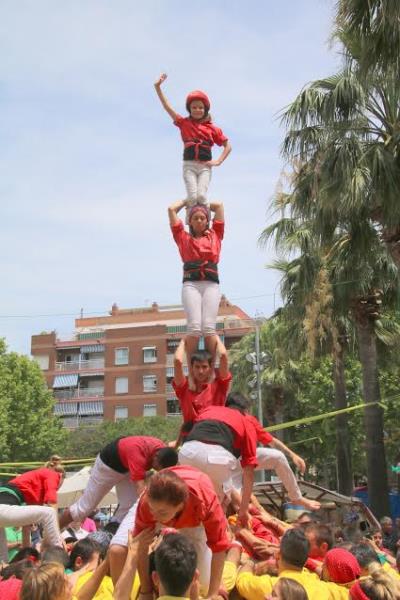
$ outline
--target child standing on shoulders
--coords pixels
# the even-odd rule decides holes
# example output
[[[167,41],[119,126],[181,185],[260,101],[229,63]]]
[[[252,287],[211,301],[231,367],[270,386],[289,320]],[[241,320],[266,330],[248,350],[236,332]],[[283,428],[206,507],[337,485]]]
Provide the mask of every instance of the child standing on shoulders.
[[[231,145],[221,129],[213,123],[209,114],[210,102],[206,94],[199,90],[191,92],[186,98],[186,108],[189,113],[189,117],[182,117],[171,107],[161,88],[162,83],[166,80],[167,76],[164,72],[154,84],[158,96],[163,107],[173,120],[174,124],[180,129],[182,139],[184,143],[183,164],[183,176],[187,193],[186,205],[190,207],[196,204],[207,204],[207,193],[211,175],[211,167],[221,165],[231,151]],[[218,159],[212,160],[211,148],[215,144],[223,146],[223,150]]]

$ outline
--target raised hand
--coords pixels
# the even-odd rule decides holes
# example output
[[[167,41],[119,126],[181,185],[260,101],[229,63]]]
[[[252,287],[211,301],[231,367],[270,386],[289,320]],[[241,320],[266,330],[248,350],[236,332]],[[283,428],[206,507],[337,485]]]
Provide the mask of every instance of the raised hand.
[[[154,84],[155,87],[160,87],[165,80],[167,79],[167,75],[166,73],[162,73],[159,77],[157,81]]]

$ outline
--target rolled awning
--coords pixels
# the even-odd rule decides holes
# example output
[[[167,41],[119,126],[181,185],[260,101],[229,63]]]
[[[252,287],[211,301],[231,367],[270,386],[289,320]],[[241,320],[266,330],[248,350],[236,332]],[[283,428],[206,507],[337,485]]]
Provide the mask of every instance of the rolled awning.
[[[82,415],[102,415],[103,413],[103,402],[101,401],[86,401],[84,402],[80,402],[79,405],[79,414]]]
[[[56,403],[54,407],[54,413],[57,415],[76,415],[77,413],[77,402],[59,402],[61,403]]]
[[[80,346],[80,352],[83,353],[97,353],[104,352],[105,346],[104,348],[104,344],[96,344],[92,345]]]
[[[78,374],[66,374],[64,375],[59,375],[54,378],[53,389],[56,389],[68,387],[76,387],[78,383]]]

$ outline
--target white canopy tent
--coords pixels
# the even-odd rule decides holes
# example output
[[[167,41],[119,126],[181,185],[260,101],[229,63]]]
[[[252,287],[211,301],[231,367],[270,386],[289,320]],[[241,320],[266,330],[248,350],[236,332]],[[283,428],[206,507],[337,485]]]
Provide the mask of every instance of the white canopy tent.
[[[68,477],[67,476],[58,492],[58,508],[64,508],[68,507],[72,504],[82,495],[87,486],[90,475],[91,467],[84,467],[79,471]],[[114,505],[118,503],[115,488],[113,488],[106,495],[99,504],[100,507]]]

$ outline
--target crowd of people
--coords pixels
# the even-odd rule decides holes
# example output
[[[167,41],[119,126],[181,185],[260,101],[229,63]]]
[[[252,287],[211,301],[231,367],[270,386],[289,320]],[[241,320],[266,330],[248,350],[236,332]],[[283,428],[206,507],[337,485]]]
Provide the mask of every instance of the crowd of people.
[[[391,600],[400,597],[400,578],[396,559],[398,540],[383,521],[381,531],[371,532],[371,539],[344,535],[317,519],[320,502],[303,497],[288,457],[302,475],[306,469],[305,461],[282,442],[270,435],[250,412],[250,404],[242,394],[230,393],[232,376],[229,370],[227,350],[215,329],[220,299],[218,266],[224,232],[224,208],[222,203],[207,203],[207,191],[212,167],[221,164],[231,150],[227,137],[211,122],[209,98],[201,91],[192,92],[187,99],[188,117],[183,118],[172,109],[160,88],[166,77],[162,75],[154,85],[163,106],[180,130],[184,143],[184,174],[188,197],[169,206],[170,227],[183,262],[183,303],[187,320],[187,333],[175,352],[173,386],[181,408],[183,422],[178,439],[167,444],[151,436],[126,436],[112,441],[101,450],[92,468],[88,485],[79,499],[58,515],[57,492],[65,475],[61,459],[55,455],[43,467],[15,477],[0,487],[0,600],[137,600],[180,598],[226,600],[230,595],[249,600],[293,600],[350,599]],[[265,510],[253,494],[254,473],[256,469],[274,470],[282,482],[289,500],[305,511],[294,524],[288,524]],[[119,500],[111,523],[89,521],[104,496],[114,486]],[[7,552],[18,550],[19,541],[7,542],[5,528],[23,527],[22,548],[11,558]],[[217,162],[212,160],[211,148],[214,142],[224,148]],[[177,213],[186,206],[188,231]],[[31,538],[31,524],[41,536],[34,544]],[[205,350],[198,350],[200,336],[204,338]]]

